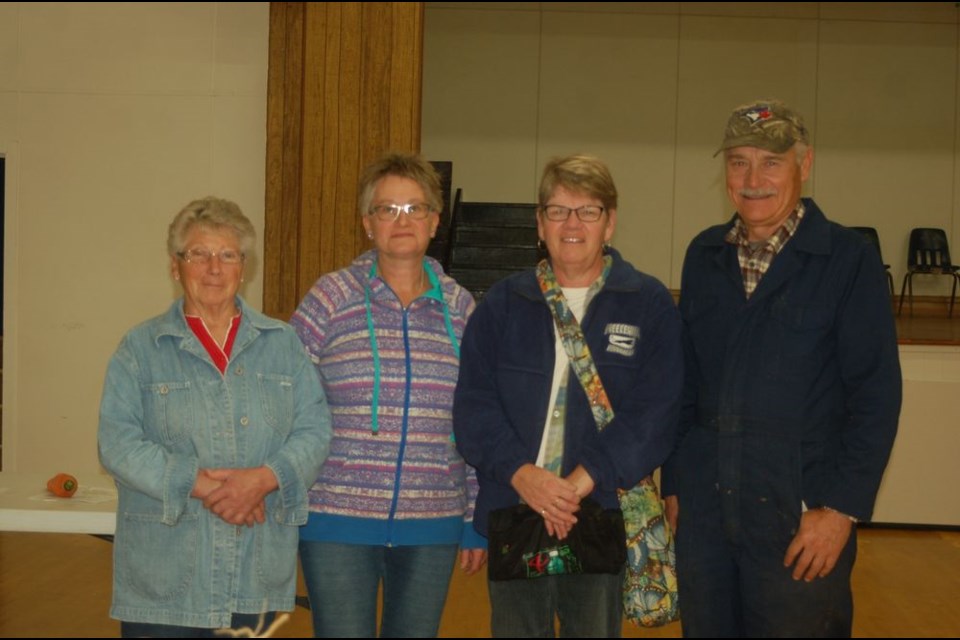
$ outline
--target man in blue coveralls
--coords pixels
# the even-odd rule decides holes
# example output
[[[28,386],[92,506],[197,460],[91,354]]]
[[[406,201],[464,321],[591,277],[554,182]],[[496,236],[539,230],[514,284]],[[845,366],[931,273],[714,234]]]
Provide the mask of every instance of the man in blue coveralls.
[[[801,116],[781,102],[761,101],[733,110],[719,152],[723,153],[728,194],[737,212],[728,223],[704,230],[690,243],[683,268],[680,307],[684,328],[686,380],[678,445],[662,471],[668,518],[677,531],[677,558],[683,630],[685,637],[850,637],[852,624],[850,577],[856,554],[856,522],[869,519],[896,432],[901,401],[901,380],[894,323],[883,269],[877,251],[854,232],[827,220],[813,199],[801,198],[801,189],[811,172],[814,154]]]

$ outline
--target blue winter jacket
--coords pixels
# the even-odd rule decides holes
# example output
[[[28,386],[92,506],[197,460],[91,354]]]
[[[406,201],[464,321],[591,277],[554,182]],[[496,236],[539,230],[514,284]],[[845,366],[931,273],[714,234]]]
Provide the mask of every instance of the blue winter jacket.
[[[869,519],[896,432],[901,401],[901,380],[895,331],[887,285],[878,252],[857,233],[828,221],[813,201],[804,198],[805,214],[792,239],[784,246],[750,298],[745,296],[736,247],[723,240],[734,221],[705,230],[690,243],[683,270],[680,309],[684,324],[686,383],[677,449],[663,469],[663,494],[680,496],[681,520],[689,522],[719,489],[727,509],[775,508],[784,518],[798,519],[803,503],[809,508],[827,506],[862,520]],[[740,495],[759,499],[757,504],[739,504]]]
[[[563,474],[582,464],[596,484],[592,497],[606,508],[618,507],[616,488],[629,488],[660,465],[674,445],[682,381],[682,353],[678,312],[669,292],[659,281],[634,269],[614,250],[610,250],[614,262],[605,284],[588,305],[581,324],[616,417],[600,435],[582,387],[573,375],[568,379]],[[509,481],[522,465],[536,462],[547,414],[555,357],[554,322],[533,271],[529,270],[509,277],[490,288],[468,323],[462,343],[460,375],[454,402],[454,427],[457,444],[466,461],[477,469],[480,486],[474,522],[478,532],[486,534],[488,511],[520,503]]]

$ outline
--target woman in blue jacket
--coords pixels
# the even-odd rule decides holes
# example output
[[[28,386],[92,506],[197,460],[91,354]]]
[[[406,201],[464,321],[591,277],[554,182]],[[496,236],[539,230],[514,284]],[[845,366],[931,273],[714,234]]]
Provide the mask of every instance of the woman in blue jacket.
[[[670,294],[659,281],[634,269],[609,246],[617,221],[617,191],[606,165],[592,156],[577,155],[551,160],[545,169],[539,192],[538,233],[550,256],[535,270],[522,272],[495,284],[478,307],[464,333],[460,375],[455,398],[454,420],[457,443],[467,462],[476,467],[480,486],[474,521],[478,531],[486,535],[490,511],[522,502],[541,514],[548,531],[563,539],[576,525],[580,502],[588,496],[607,509],[618,508],[617,489],[631,487],[661,464],[673,446],[682,378],[679,316]],[[621,574],[578,574],[489,583],[494,637],[553,637],[555,615],[559,615],[562,637],[621,636]],[[614,418],[600,434],[588,399],[572,368],[545,296],[560,296],[579,325],[614,412]]]

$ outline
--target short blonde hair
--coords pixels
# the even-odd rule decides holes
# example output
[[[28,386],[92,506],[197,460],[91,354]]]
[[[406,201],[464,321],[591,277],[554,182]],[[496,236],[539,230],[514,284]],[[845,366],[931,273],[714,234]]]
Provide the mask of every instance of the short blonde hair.
[[[567,156],[552,158],[544,168],[539,190],[539,206],[546,206],[557,188],[562,187],[573,192],[582,193],[601,201],[606,210],[617,209],[618,193],[611,174],[606,164],[595,156],[586,154],[575,154]]]
[[[253,225],[235,202],[209,196],[189,203],[177,214],[169,226],[167,243],[168,253],[172,257],[185,249],[184,244],[189,233],[194,227],[199,226],[217,230],[229,230],[236,235],[242,253],[247,257],[252,251],[256,235]]]
[[[394,152],[388,152],[366,167],[361,176],[358,192],[358,204],[361,215],[369,213],[375,189],[380,180],[388,176],[395,176],[412,180],[420,186],[431,210],[439,213],[443,207],[443,199],[440,179],[434,167],[427,161],[417,154]]]

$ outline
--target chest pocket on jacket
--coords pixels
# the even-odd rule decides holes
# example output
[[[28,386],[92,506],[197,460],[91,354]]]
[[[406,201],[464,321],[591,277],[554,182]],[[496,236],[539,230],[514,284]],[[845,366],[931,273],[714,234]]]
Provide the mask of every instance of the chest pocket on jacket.
[[[612,353],[605,351],[592,351],[593,356],[601,379],[612,402],[622,399],[635,392],[638,383],[637,379],[641,370],[640,358],[635,355],[628,356],[617,353]],[[568,385],[573,384],[580,385],[571,370],[571,376],[568,381]],[[639,344],[633,347],[635,352],[639,352]],[[618,404],[614,404],[615,411]]]
[[[259,389],[264,421],[268,426],[284,437],[291,431],[294,411],[293,384],[293,377],[280,374],[266,374],[260,373],[258,377]]]
[[[791,304],[778,299],[770,305],[770,321],[764,334],[764,349],[770,374],[780,377],[808,379],[819,374],[827,353],[831,353],[833,310],[827,306]]]
[[[195,421],[194,396],[189,382],[159,382],[141,385],[144,410],[145,427],[157,433],[160,441],[166,444],[175,444],[187,438]]]

